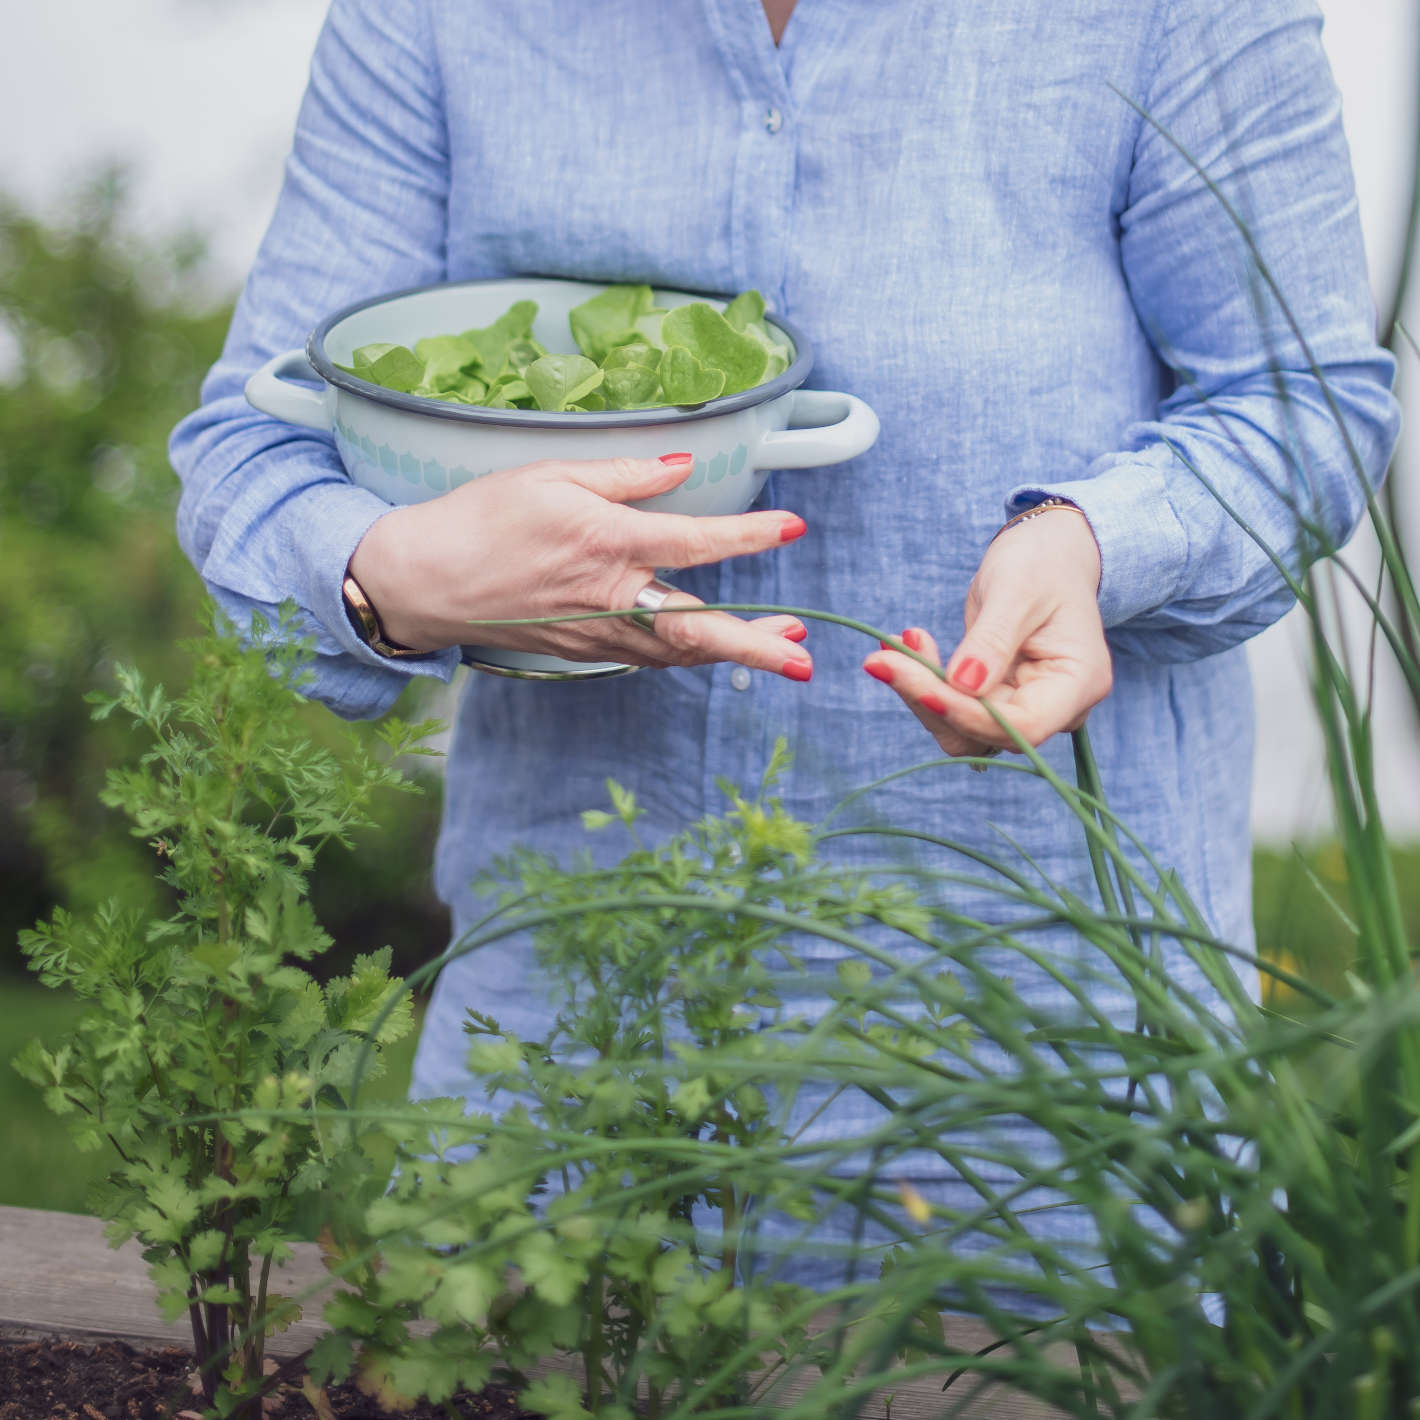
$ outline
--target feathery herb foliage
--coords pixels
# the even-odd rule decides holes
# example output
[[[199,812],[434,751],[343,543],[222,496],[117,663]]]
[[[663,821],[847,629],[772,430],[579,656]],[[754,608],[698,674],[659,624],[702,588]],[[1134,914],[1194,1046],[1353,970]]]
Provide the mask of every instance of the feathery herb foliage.
[[[290,1255],[290,1241],[329,1221],[321,1194],[369,1200],[385,1183],[363,1151],[321,1119],[320,1110],[343,1105],[357,1070],[378,1071],[380,1051],[410,1030],[408,997],[392,997],[388,949],[357,958],[350,973],[321,985],[301,966],[331,946],[306,901],[307,878],[321,847],[368,823],[377,791],[413,787],[392,767],[351,744],[342,755],[312,745],[295,713],[300,663],[308,651],[286,622],[269,629],[258,620],[249,649],[227,635],[192,643],[195,666],[190,687],[176,700],[122,667],[116,696],[96,696],[98,717],[122,714],[151,741],[135,766],[111,771],[103,799],[129,817],[134,836],[147,844],[177,905],[171,915],[151,920],[112,901],[86,917],[62,911],[21,937],[22,949],[45,985],[70,990],[88,1005],[63,1044],[28,1043],[14,1063],[68,1122],[82,1150],[110,1146],[117,1162],[91,1199],[114,1245],[139,1238],[167,1320],[188,1314],[207,1401],[222,1415],[258,1416],[265,1337],[299,1316],[299,1306],[267,1291],[272,1264]],[[416,752],[429,728],[388,721],[381,731],[391,757]]]

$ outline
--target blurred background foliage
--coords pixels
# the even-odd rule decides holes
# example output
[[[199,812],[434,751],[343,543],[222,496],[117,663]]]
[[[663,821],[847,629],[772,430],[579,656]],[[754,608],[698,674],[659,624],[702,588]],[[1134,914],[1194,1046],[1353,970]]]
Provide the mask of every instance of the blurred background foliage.
[[[92,722],[85,694],[110,684],[115,663],[133,663],[151,680],[177,684],[183,661],[174,643],[197,632],[202,585],[176,544],[173,528],[178,488],[165,454],[169,429],[197,402],[200,380],[218,352],[229,317],[229,305],[212,301],[199,240],[147,246],[127,234],[122,177],[112,173],[82,190],[63,220],[44,222],[0,198],[0,773],[0,1116],[6,1124],[6,1158],[0,1165],[0,1203],[82,1210],[89,1179],[102,1170],[101,1157],[77,1157],[64,1129],[7,1063],[28,1036],[60,1037],[78,1010],[75,1003],[26,979],[15,934],[60,905],[82,911],[114,895],[147,915],[160,891],[151,854],[97,798],[107,768],[130,760],[138,746],[120,721]],[[405,973],[445,946],[448,920],[430,884],[440,782],[426,771],[424,796],[387,796],[387,820],[348,851],[333,848],[319,864],[311,894],[321,921],[337,942],[322,969],[342,972],[354,954],[388,944]],[[1343,862],[1334,847],[1322,844],[1302,850],[1259,849],[1256,859],[1256,919],[1263,952],[1334,987],[1351,961]],[[1397,848],[1413,938],[1420,941],[1420,848]],[[401,1093],[408,1071],[406,1047],[381,1091]],[[314,705],[305,710],[313,737],[330,733],[328,713]],[[408,701],[399,710],[412,719],[430,709]]]
[[[122,177],[110,173],[81,191],[67,220],[51,226],[0,200],[0,605],[0,907],[0,965],[7,987],[22,970],[15,933],[61,904],[81,911],[113,895],[149,914],[158,891],[152,855],[97,798],[107,768],[130,759],[136,747],[123,724],[91,721],[86,693],[109,685],[115,663],[133,663],[152,681],[175,683],[182,664],[175,642],[197,632],[203,589],[173,534],[178,487],[165,453],[170,428],[197,403],[200,380],[220,349],[231,309],[206,295],[201,244],[193,239],[146,247],[125,233]],[[340,973],[351,955],[389,943],[404,971],[445,946],[446,918],[429,885],[438,809],[438,778],[426,774],[427,794],[390,797],[384,830],[361,839],[353,852],[332,851],[321,866],[313,898],[341,948],[326,969]],[[312,736],[321,737],[330,721],[314,704],[306,710]]]

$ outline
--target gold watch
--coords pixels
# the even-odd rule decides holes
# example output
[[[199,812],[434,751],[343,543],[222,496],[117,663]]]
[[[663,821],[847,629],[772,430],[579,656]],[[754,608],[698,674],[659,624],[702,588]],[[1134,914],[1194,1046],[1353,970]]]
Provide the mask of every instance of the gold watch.
[[[376,612],[360,585],[347,569],[342,586],[342,595],[346,614],[357,636],[376,653],[387,658],[409,659],[430,656],[433,652],[417,650],[389,641],[385,636]]]

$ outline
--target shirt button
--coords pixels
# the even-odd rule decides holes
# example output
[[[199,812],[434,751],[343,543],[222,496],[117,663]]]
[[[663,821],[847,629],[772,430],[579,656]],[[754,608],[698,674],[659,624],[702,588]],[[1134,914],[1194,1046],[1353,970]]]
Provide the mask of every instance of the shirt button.
[[[746,691],[751,685],[751,672],[745,667],[739,664],[731,672],[729,677],[731,686],[738,691]]]
[[[783,116],[780,110],[771,106],[764,115],[764,127],[769,134],[777,134],[783,126]]]

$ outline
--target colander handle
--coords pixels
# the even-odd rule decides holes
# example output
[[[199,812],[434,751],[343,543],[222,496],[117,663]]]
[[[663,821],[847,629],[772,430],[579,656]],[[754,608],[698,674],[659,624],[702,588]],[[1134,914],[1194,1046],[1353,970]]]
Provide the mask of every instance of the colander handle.
[[[326,395],[328,388],[323,381],[319,391],[292,383],[282,376],[301,374],[308,378],[321,379],[309,364],[304,349],[295,349],[277,355],[252,375],[245,384],[245,394],[249,403],[261,412],[283,421],[328,432],[332,426]]]
[[[792,427],[763,435],[755,459],[756,466],[763,469],[787,469],[806,468],[841,462],[860,455],[873,445],[879,434],[879,419],[869,405],[855,396],[840,392],[798,389],[790,394],[789,422]]]

